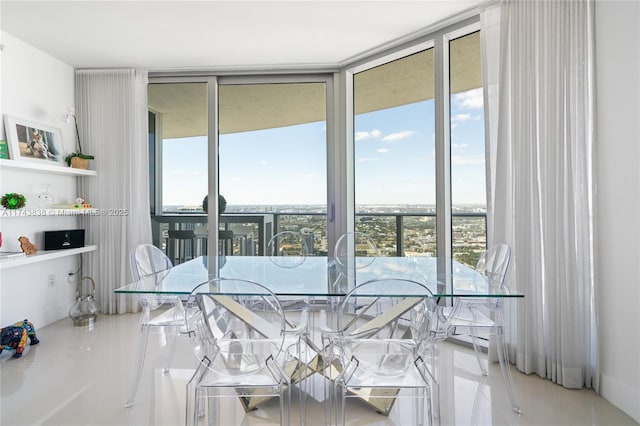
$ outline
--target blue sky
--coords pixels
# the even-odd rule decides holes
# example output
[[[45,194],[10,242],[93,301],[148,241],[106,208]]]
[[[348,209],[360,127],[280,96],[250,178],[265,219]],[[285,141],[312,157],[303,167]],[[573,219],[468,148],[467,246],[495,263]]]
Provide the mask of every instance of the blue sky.
[[[220,190],[230,204],[324,204],[326,199],[326,130],[324,121],[281,128],[224,135],[220,135]],[[435,204],[435,160],[433,100],[358,115],[355,120],[356,204]],[[485,204],[484,130],[481,88],[453,96],[451,104],[452,178],[452,204]],[[164,140],[164,163],[163,196],[165,205],[198,205],[207,191],[207,170],[206,137]]]

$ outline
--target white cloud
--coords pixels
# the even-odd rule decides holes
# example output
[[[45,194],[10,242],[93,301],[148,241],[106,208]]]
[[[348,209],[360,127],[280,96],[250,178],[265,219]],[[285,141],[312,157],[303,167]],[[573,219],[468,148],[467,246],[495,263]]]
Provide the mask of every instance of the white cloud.
[[[451,121],[455,123],[456,122],[463,122],[471,120],[479,120],[481,116],[477,115],[465,114],[457,114],[452,117],[451,116]]]
[[[267,165],[268,163],[269,162],[265,160],[261,160],[260,163],[262,165]]]
[[[408,130],[390,134],[382,138],[382,141],[389,142],[396,142],[396,141],[408,138],[415,134],[415,132]]]
[[[452,164],[457,165],[467,165],[480,164],[484,164],[485,161],[483,157],[468,157],[456,156],[452,156]]]
[[[173,170],[169,172],[173,175],[184,175],[185,173],[185,171],[183,170]]]
[[[355,135],[355,140],[357,141],[361,140],[374,139],[380,138],[382,136],[382,132],[377,129],[373,130],[369,132],[365,131],[356,132]]]
[[[372,162],[378,161],[378,159],[377,157],[371,158],[361,157],[357,159],[358,164],[359,163]]]
[[[477,109],[483,107],[483,93],[482,88],[476,89],[464,92],[454,95],[454,101],[458,103],[461,108],[470,109]]]
[[[469,145],[465,143],[452,143],[451,146],[452,150],[456,150],[460,152],[464,152]]]
[[[389,152],[389,149],[387,148],[381,148],[376,151],[380,153],[385,153]]]

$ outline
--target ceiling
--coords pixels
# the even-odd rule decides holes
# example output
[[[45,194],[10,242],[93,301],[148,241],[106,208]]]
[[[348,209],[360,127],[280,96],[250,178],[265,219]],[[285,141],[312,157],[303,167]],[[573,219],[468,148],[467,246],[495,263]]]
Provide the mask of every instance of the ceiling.
[[[336,69],[367,53],[405,41],[446,20],[482,4],[485,0],[343,1],[336,0],[236,1],[203,0],[199,1],[98,1],[88,0],[62,1],[0,0],[0,22],[2,30],[76,68],[136,67],[159,72],[175,71],[258,72],[264,71]],[[220,90],[220,133],[233,133],[324,120],[325,88],[320,84],[231,86]],[[433,56],[421,54],[387,64],[359,77],[355,84],[359,92],[357,114],[433,98],[433,73],[424,74],[423,69],[432,70]],[[204,136],[208,131],[206,87],[196,83],[151,85],[149,89],[149,107],[162,115],[164,137]],[[476,73],[464,70],[478,70],[479,57],[467,54],[479,44],[477,37],[451,51],[466,62],[456,74],[454,93],[480,86]]]
[[[0,23],[2,30],[76,68],[137,67],[155,71],[186,70],[242,70],[296,67],[320,68],[341,65],[364,52],[384,46],[486,2],[485,0],[347,1],[330,0],[322,1],[302,0],[292,1],[156,1],[152,0],[132,1],[59,1],[1,0],[0,5]]]

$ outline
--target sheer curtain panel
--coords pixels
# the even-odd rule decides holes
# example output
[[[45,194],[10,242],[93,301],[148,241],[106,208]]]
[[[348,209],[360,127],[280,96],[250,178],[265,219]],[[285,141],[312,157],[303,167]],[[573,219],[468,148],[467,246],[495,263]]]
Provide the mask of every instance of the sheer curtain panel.
[[[490,187],[488,205],[488,244],[506,242],[514,249],[509,285],[526,295],[506,313],[510,324],[510,356],[519,370],[540,375],[569,388],[598,387],[597,370],[594,292],[593,197],[593,175],[592,160],[594,125],[594,60],[594,1],[531,1],[515,0],[500,2],[481,13],[487,132]]]
[[[85,255],[84,272],[96,279],[98,299],[102,313],[114,314],[139,311],[138,300],[127,295],[115,296],[114,289],[132,281],[129,262],[131,250],[138,245],[151,243],[151,230],[148,191],[148,160],[147,71],[132,69],[108,69],[104,70],[76,70],[76,106],[81,139],[84,152],[96,156],[91,165],[97,172],[97,177],[84,179],[82,195],[99,210],[100,215],[84,218],[88,241],[98,244],[98,251]]]

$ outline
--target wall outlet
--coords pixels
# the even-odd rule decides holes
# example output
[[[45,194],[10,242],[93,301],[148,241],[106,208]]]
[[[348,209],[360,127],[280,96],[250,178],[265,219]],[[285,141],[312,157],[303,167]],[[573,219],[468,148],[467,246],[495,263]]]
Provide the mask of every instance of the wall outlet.
[[[49,274],[48,277],[48,287],[54,287],[55,285],[55,274]]]

